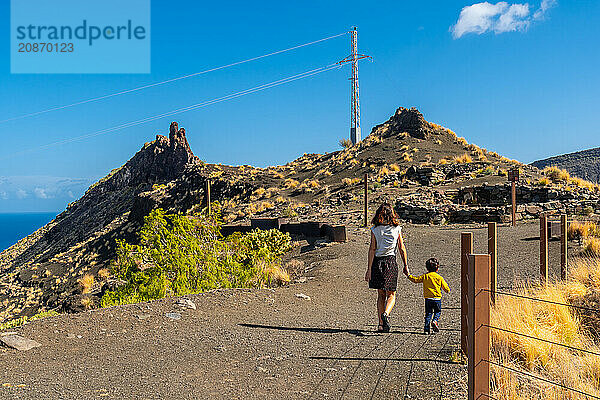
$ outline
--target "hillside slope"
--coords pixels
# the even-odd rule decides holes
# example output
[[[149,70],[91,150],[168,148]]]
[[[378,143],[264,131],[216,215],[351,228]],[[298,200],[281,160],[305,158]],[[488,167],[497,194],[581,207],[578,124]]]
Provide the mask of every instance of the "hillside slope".
[[[246,223],[251,217],[282,216],[295,220],[323,221],[354,226],[362,224],[363,190],[362,178],[368,175],[370,197],[368,206],[372,211],[384,200],[392,202],[403,221],[432,224],[504,221],[510,214],[507,204],[510,194],[505,171],[516,167],[521,169],[521,182],[517,192],[518,218],[533,218],[543,211],[577,212],[577,208],[583,206],[600,211],[597,192],[589,188],[544,183],[539,170],[468,143],[448,129],[427,121],[417,109],[399,107],[388,121],[373,128],[371,134],[358,144],[339,151],[323,154],[307,154],[285,165],[261,168],[203,163],[192,153],[183,128],[172,122],[168,137],[158,135],[154,141],[146,144],[131,160],[90,187],[83,197],[71,204],[51,222],[0,254],[0,321],[21,315],[30,315],[41,309],[57,309],[68,312],[81,310],[79,280],[86,274],[97,276],[100,269],[108,268],[115,255],[116,240],[121,238],[134,243],[144,219],[153,209],[162,208],[171,213],[193,214],[205,207],[205,190],[207,179],[211,182],[211,200],[219,202],[225,221],[231,223]]]
[[[600,147],[556,156],[536,161],[531,164],[533,166],[542,169],[548,166],[556,166],[567,171],[572,175],[595,183],[600,183]]]

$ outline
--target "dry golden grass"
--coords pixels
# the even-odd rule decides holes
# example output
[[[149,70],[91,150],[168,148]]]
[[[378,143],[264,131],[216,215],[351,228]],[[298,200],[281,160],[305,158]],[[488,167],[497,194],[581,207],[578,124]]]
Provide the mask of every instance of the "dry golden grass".
[[[78,279],[78,283],[80,284],[83,295],[84,294],[90,293],[91,290],[94,283],[94,276],[90,274],[85,274],[82,278]]]
[[[596,257],[600,257],[600,239],[593,237],[589,237],[585,239],[584,238],[583,249],[584,251],[587,255]]]
[[[86,309],[89,309],[93,308],[93,302],[91,298],[89,297],[82,297],[80,301],[81,305]]]
[[[281,204],[286,202],[285,198],[281,196],[279,196],[275,199],[275,203],[277,204]]]
[[[400,151],[405,151],[409,149],[409,146],[407,145],[403,145],[400,147]]]
[[[555,166],[551,166],[543,169],[542,172],[545,175],[554,182],[568,182],[570,178],[570,174],[565,170],[559,168]]]
[[[378,175],[382,176],[386,176],[389,175],[390,171],[388,167],[385,164],[383,167],[379,169],[378,174]]]
[[[444,165],[448,164],[448,160],[445,158],[441,158],[438,162],[439,165]]]
[[[550,184],[550,180],[548,178],[544,177],[542,178],[540,178],[537,183],[540,186],[546,186]]]
[[[585,239],[589,236],[600,236],[600,231],[596,224],[592,222],[586,222],[582,223],[577,221],[572,221],[569,225],[567,233],[569,240],[581,239]]]
[[[413,160],[409,153],[405,152],[406,153],[403,153],[401,157],[402,161],[407,162],[411,162]]]
[[[394,163],[389,166],[390,170],[394,172],[399,172],[400,170],[400,166],[399,168],[398,164]]]
[[[311,180],[307,182],[307,186],[311,188],[319,188],[320,186],[319,182],[315,180]]]
[[[268,199],[274,196],[279,192],[279,188],[275,187],[271,187],[264,192],[264,196],[263,197]]]
[[[597,189],[597,185],[583,179],[576,177],[572,177],[569,181],[569,182],[578,187],[588,189],[588,190],[593,191]]]
[[[456,140],[457,143],[462,145],[467,146],[468,143],[465,138],[461,137],[457,137]]]
[[[442,143],[443,142],[439,139],[438,139],[434,141],[437,145],[441,145]]]
[[[284,182],[284,187],[288,189],[292,189],[298,187],[300,183],[298,181],[291,178],[287,178]]]
[[[471,156],[467,153],[464,154],[460,156],[456,156],[453,158],[453,162],[456,163],[471,163],[472,161],[472,160]]]
[[[102,280],[107,280],[110,276],[111,275],[110,270],[106,268],[103,268],[98,271],[97,276]]]
[[[266,284],[270,285],[274,283],[278,285],[282,285],[290,281],[290,277],[287,271],[278,263],[267,262],[263,260],[259,260],[255,266],[263,273],[256,274],[262,282],[258,282],[260,287]]]
[[[492,357],[496,362],[537,375],[549,380],[600,397],[600,357],[575,351],[567,348],[491,328],[492,340]],[[501,296],[491,311],[491,326],[594,352],[600,352],[598,348],[584,331],[579,318],[569,307],[505,296]],[[572,262],[569,281],[550,282],[547,286],[527,286],[518,290],[517,294],[564,304],[568,304],[587,295],[600,288],[600,259],[588,258]],[[550,399],[582,399],[581,395],[535,380],[526,381],[509,371],[492,366],[492,395],[498,399],[543,400]]]
[[[358,178],[344,178],[343,177],[342,182],[345,186],[350,186],[358,183],[362,179]]]

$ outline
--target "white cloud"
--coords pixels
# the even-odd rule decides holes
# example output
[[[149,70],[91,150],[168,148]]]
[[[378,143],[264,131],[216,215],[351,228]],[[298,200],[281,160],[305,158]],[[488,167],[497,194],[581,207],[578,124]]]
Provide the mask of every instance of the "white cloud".
[[[27,197],[28,195],[28,193],[24,190],[19,188],[16,192],[16,197],[19,199],[23,199]]]
[[[522,31],[527,29],[530,22],[527,18],[529,14],[529,4],[513,4],[503,13],[500,16],[494,27],[494,31],[496,34],[505,32],[518,31]]]
[[[557,5],[557,0],[543,0],[541,4],[539,9],[533,15],[534,19],[539,20],[544,18],[546,12],[551,8]]]
[[[48,199],[49,197],[49,196],[46,191],[46,189],[45,189],[37,187],[34,189],[34,193],[37,198],[44,199]]]
[[[510,4],[504,1],[494,4],[487,2],[483,2],[464,7],[461,11],[457,22],[450,29],[455,40],[469,33],[481,34],[492,31],[498,34],[506,32],[523,31],[527,30],[533,20],[538,20],[543,18],[547,10],[557,4],[557,0],[542,0],[540,7],[531,16],[529,4],[525,3]]]

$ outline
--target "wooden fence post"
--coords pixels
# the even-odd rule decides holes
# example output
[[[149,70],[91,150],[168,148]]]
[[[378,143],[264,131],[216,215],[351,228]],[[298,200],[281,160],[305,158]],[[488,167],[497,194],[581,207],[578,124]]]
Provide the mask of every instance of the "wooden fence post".
[[[488,222],[488,255],[489,253],[491,258],[490,283],[490,287],[491,291],[490,296],[492,304],[495,304],[496,299],[497,283],[497,239],[498,241],[497,232],[497,222]]]
[[[364,226],[368,228],[368,175],[369,174],[365,173],[364,178]]]
[[[462,232],[461,235],[461,306],[461,350],[465,356],[467,353],[467,335],[468,323],[467,319],[468,303],[468,255],[473,252],[473,236],[472,232]]]
[[[469,312],[468,317],[469,321],[468,334],[468,400],[475,400],[489,398],[490,382],[490,366],[488,362],[490,350],[490,331],[489,327],[490,319],[490,300],[489,291],[483,289],[489,289],[491,256],[487,255],[471,254],[468,257],[469,281]]]
[[[211,183],[209,179],[207,179],[206,184],[206,194],[207,210],[209,217],[211,214]]]
[[[542,285],[546,285],[548,278],[548,233],[547,216],[544,212],[540,216],[540,277]]]
[[[568,269],[568,236],[567,238],[568,230],[568,223],[566,214],[562,214],[561,217],[561,277],[564,281],[567,277]]]
[[[513,180],[511,183],[511,188],[512,208],[512,226],[516,226],[516,182]]]

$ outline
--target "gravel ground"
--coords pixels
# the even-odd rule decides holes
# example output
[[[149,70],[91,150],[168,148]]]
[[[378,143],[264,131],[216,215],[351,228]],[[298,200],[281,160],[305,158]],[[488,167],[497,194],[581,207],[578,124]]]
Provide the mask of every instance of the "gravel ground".
[[[12,330],[41,343],[41,347],[24,352],[0,347],[0,399],[202,399],[207,398],[364,399],[373,398],[416,399],[462,399],[466,397],[466,368],[449,360],[459,344],[460,231],[474,231],[475,252],[487,252],[486,229],[481,226],[428,227],[406,225],[404,230],[412,273],[420,273],[427,258],[435,256],[444,264],[440,271],[453,290],[444,299],[440,334],[422,336],[423,301],[420,286],[400,277],[396,307],[392,316],[393,329],[390,334],[376,334],[375,295],[363,280],[369,235],[365,228],[351,229],[348,243],[329,245],[300,255],[306,266],[306,281],[271,290],[224,290],[186,297],[195,302],[196,310],[180,307],[175,298],[49,318]],[[537,277],[539,260],[538,224],[530,223],[513,227],[502,225],[499,229],[499,287],[512,287],[516,280]],[[556,241],[550,245],[551,276],[558,275],[559,246]],[[173,320],[164,315],[170,312],[181,313],[181,319]],[[310,296],[310,300],[298,297],[300,293]]]

